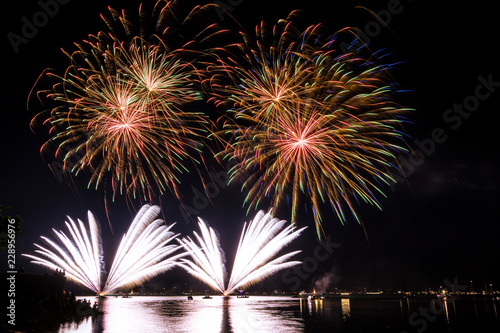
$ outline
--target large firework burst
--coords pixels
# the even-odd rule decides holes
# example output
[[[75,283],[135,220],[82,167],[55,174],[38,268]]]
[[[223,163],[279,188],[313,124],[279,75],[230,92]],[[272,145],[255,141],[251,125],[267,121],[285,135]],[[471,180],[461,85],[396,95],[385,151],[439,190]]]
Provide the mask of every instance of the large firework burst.
[[[320,209],[323,204],[329,204],[343,223],[346,219],[347,210],[360,222],[356,206],[362,201],[380,207],[376,197],[383,194],[382,187],[393,181],[390,171],[396,169],[394,161],[397,153],[403,151],[400,127],[401,117],[408,109],[399,106],[394,100],[395,87],[389,72],[393,65],[379,63],[374,53],[367,57],[354,53],[344,53],[339,50],[336,36],[325,39],[319,32],[322,27],[312,26],[300,32],[287,20],[282,20],[270,31],[262,24],[256,28],[256,41],[245,34],[236,51],[244,55],[219,54],[214,63],[208,66],[208,73],[213,73],[207,80],[214,102],[228,106],[228,112],[221,135],[228,142],[220,154],[230,159],[235,158],[238,163],[231,171],[232,179],[244,179],[243,187],[247,192],[245,203],[254,209],[267,198],[271,201],[271,206],[277,208],[286,200],[292,206],[292,223],[299,209],[300,198],[304,197],[310,203],[319,237],[322,223]]]
[[[301,33],[294,28],[288,20],[282,20],[270,33],[264,22],[257,26],[255,31],[257,41],[244,32],[240,32],[242,42],[232,44],[215,52],[215,63],[208,63],[206,73],[208,77],[205,81],[205,86],[210,93],[210,99],[218,105],[225,105],[231,107],[230,111],[235,118],[242,119],[248,118],[252,121],[272,122],[285,111],[286,104],[298,99],[309,102],[314,96],[318,85],[314,85],[315,80],[314,76],[322,73],[315,72],[310,58],[306,56],[306,50],[310,51],[309,39],[315,38],[317,26],[310,27]],[[299,50],[305,51],[299,54]]]
[[[197,36],[186,41],[179,33],[184,23],[193,21],[198,8],[192,11],[181,21],[172,3],[159,1],[155,6],[152,15],[154,23],[152,29],[148,29],[141,9],[141,27],[135,28],[125,12],[119,13],[111,9],[111,18],[103,18],[113,33],[101,32],[76,45],[77,51],[70,53],[65,52],[71,63],[63,76],[48,73],[56,82],[52,89],[40,93],[59,104],[48,112],[40,113],[34,120],[42,119],[50,128],[51,138],[41,149],[45,150],[56,144],[55,155],[63,160],[63,170],[76,174],[83,172],[90,173],[89,187],[92,183],[97,187],[105,180],[111,184],[113,195],[119,193],[149,197],[169,190],[180,198],[178,186],[180,173],[187,171],[187,165],[198,162],[196,155],[202,146],[202,137],[206,137],[207,119],[201,112],[189,110],[188,105],[201,99],[201,95],[195,87],[196,71],[192,63],[195,41],[212,33],[212,27],[201,29]],[[68,160],[75,160],[76,155],[77,161],[70,164]]]

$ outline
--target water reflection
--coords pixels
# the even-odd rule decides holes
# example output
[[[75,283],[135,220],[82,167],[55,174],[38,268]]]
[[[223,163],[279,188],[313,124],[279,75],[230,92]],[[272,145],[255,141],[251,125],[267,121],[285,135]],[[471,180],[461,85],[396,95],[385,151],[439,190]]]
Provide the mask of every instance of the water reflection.
[[[295,318],[294,312],[300,300],[287,297],[272,297],[272,302],[269,302],[270,297],[257,297],[243,298],[215,296],[211,299],[203,299],[195,296],[193,300],[188,300],[184,297],[142,297],[123,298],[107,297],[102,304],[103,315],[88,317],[77,323],[68,323],[60,326],[59,333],[80,332],[201,332],[207,333],[214,332],[265,332],[274,331],[276,327],[280,327],[280,332],[296,332],[301,330],[304,326],[300,318]],[[96,300],[91,298],[91,303]]]
[[[85,333],[92,332],[92,326],[93,328],[92,321],[93,319],[89,317],[86,318],[82,320],[84,321],[66,323],[61,325],[58,332],[62,333],[85,332]]]
[[[446,318],[447,323],[451,322],[450,321],[449,319],[448,306],[448,301],[446,300],[444,300],[444,310]]]
[[[130,298],[120,298],[108,297],[102,300],[103,315],[83,318],[76,322],[60,325],[58,333],[79,332],[207,332],[228,333],[253,332],[323,332],[328,331],[349,332],[355,329],[361,332],[377,328],[383,329],[390,328],[398,331],[415,329],[415,323],[421,323],[426,317],[421,314],[425,311],[432,320],[426,321],[426,325],[433,326],[436,332],[456,332],[455,329],[463,324],[478,325],[494,324],[500,330],[496,300],[480,301],[471,300],[407,299],[369,299],[363,298],[299,299],[290,297],[262,296],[252,296],[245,298],[215,296],[211,299],[204,299],[196,295],[192,301],[184,297],[154,297],[138,296]],[[96,300],[90,299],[92,303]]]
[[[268,332],[275,331],[279,328],[278,332],[295,332],[300,331],[304,326],[303,322],[300,317],[296,317],[295,313],[299,300],[288,297],[255,297],[251,297],[246,299],[229,298],[228,303],[228,321],[230,329],[222,332]]]
[[[350,300],[347,298],[342,298],[341,301],[342,316],[343,320],[347,320],[351,315],[350,304]]]
[[[324,313],[323,303],[323,299],[309,299],[301,298],[300,301],[301,303],[307,304],[307,309],[309,314],[323,315]],[[301,305],[301,314],[303,310],[302,308],[302,304]]]

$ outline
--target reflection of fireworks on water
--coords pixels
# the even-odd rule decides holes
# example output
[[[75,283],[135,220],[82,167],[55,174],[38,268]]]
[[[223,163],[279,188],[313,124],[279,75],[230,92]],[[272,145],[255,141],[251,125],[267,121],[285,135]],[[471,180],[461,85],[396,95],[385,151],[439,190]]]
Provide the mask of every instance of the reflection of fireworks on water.
[[[172,3],[157,2],[152,16],[156,21],[155,29],[147,39],[141,25],[139,32],[142,37],[130,35],[133,28],[124,12],[121,16],[111,9],[112,19],[106,19],[111,31],[120,30],[112,24],[117,22],[128,33],[124,41],[112,34],[101,32],[80,44],[74,53],[65,53],[72,62],[63,76],[48,73],[56,82],[52,90],[39,92],[60,105],[38,115],[34,120],[42,119],[50,128],[51,139],[43,146],[42,151],[54,144],[58,146],[55,155],[64,161],[63,170],[76,174],[84,172],[90,173],[89,185],[97,186],[109,179],[114,194],[119,193],[147,196],[162,194],[168,189],[179,197],[179,175],[187,170],[188,163],[197,163],[196,155],[202,146],[201,138],[206,136],[207,118],[200,112],[185,110],[188,104],[201,100],[201,95],[194,87],[196,72],[188,57],[192,58],[194,41],[182,41],[183,37],[175,33],[185,23],[177,18]],[[188,14],[186,20],[194,21],[196,9]],[[73,166],[68,160],[76,156],[80,157]],[[145,17],[141,11],[141,24]]]
[[[296,251],[285,254],[275,258],[279,251],[300,235],[304,228],[292,232],[293,225],[289,225],[284,228],[286,221],[273,218],[271,214],[259,211],[250,223],[244,225],[232,269],[229,281],[225,280],[227,276],[225,265],[225,259],[216,232],[201,219],[199,219],[200,235],[194,231],[194,240],[189,237],[178,240],[191,256],[193,260],[181,259],[180,266],[192,275],[226,295],[238,288],[245,288],[261,281],[267,277],[279,271],[301,263],[297,261],[287,261],[301,251]]]
[[[87,231],[82,221],[74,222],[69,216],[66,225],[71,236],[69,238],[64,232],[53,230],[57,237],[57,241],[53,241],[46,237],[41,237],[49,246],[45,247],[35,244],[39,256],[24,254],[22,255],[32,259],[31,262],[51,269],[64,271],[68,278],[100,294],[109,294],[120,288],[130,288],[174,267],[178,258],[185,254],[171,255],[181,247],[169,243],[178,236],[170,230],[174,224],[166,226],[163,221],[155,218],[160,211],[159,207],[144,205],[137,214],[128,231],[124,236],[120,244],[104,287],[102,288],[102,276],[105,272],[102,249],[102,243],[99,225],[92,213],[88,212],[89,231]]]
[[[258,27],[256,43],[246,34],[237,49],[246,56],[219,55],[213,65],[209,66],[207,72],[213,74],[204,82],[209,82],[213,100],[220,105],[229,103],[228,117],[219,136],[230,136],[224,149],[220,154],[229,159],[235,158],[238,163],[232,170],[232,179],[244,179],[243,188],[247,190],[246,203],[249,209],[255,208],[268,197],[272,207],[277,208],[285,201],[292,206],[292,223],[299,209],[300,198],[305,196],[311,205],[319,237],[322,221],[320,206],[329,204],[343,223],[347,219],[346,212],[350,212],[359,222],[356,207],[361,201],[381,208],[376,197],[383,194],[382,187],[394,182],[390,172],[396,170],[396,154],[405,150],[401,145],[403,135],[400,130],[402,115],[408,111],[393,101],[395,90],[388,72],[394,65],[378,65],[374,54],[364,57],[354,54],[344,54],[338,51],[336,37],[326,39],[320,35],[318,26],[311,27],[298,34],[290,21],[281,21],[270,33],[262,26]],[[225,82],[224,76],[231,78]]]

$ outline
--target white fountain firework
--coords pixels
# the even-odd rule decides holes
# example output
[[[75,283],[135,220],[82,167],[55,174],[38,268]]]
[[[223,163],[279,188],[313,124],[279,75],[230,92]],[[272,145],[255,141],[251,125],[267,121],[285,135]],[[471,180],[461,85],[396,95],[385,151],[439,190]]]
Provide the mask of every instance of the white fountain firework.
[[[293,232],[293,225],[289,225],[283,229],[286,221],[275,218],[269,213],[259,211],[254,218],[248,225],[245,222],[235,257],[230,278],[226,288],[226,276],[225,261],[219,238],[214,230],[210,227],[200,218],[198,224],[202,235],[194,232],[195,240],[189,237],[178,239],[192,259],[180,259],[179,265],[189,273],[225,295],[229,294],[237,288],[246,288],[281,270],[300,264],[300,261],[287,261],[293,256],[302,251],[294,251],[275,258],[276,254],[293,240],[298,237],[305,227]]]
[[[38,264],[54,270],[63,270],[68,278],[100,294],[109,294],[120,288],[135,286],[175,266],[177,261],[184,253],[170,256],[182,246],[169,243],[179,235],[169,231],[175,223],[167,227],[161,219],[155,219],[161,210],[158,206],[145,205],[140,209],[120,244],[104,287],[102,288],[102,276],[105,272],[99,225],[92,213],[88,210],[88,218],[90,237],[82,221],[78,219],[78,226],[69,216],[66,225],[72,237],[67,236],[61,231],[53,230],[61,244],[53,241],[46,237],[40,237],[51,247],[47,248],[35,244],[38,250],[34,250],[42,257],[26,254],[22,255],[32,259],[32,263]]]

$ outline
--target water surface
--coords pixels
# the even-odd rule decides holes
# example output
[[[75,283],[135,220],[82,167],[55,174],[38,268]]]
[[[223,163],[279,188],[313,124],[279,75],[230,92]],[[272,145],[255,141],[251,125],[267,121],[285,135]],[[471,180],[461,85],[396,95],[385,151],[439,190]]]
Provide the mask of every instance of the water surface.
[[[200,332],[204,333],[217,332],[271,332],[275,333],[296,332],[457,332],[482,331],[500,331],[500,323],[498,313],[500,302],[492,298],[479,300],[471,299],[464,300],[412,299],[375,299],[341,298],[318,300],[299,299],[286,296],[252,296],[244,298],[214,296],[210,299],[205,299],[196,295],[192,301],[183,296],[135,296],[130,298],[112,297],[100,299],[103,315],[85,318],[78,322],[67,323],[60,326],[58,333],[81,332]],[[90,297],[92,303],[99,299]]]

